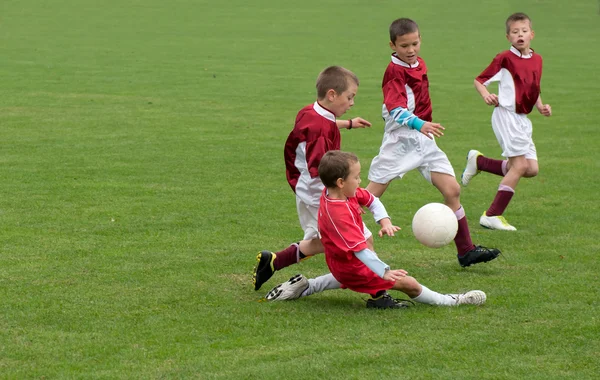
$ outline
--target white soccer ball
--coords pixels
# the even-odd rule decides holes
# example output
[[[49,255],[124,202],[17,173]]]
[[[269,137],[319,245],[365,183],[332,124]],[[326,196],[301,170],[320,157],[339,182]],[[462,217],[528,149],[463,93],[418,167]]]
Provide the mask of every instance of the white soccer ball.
[[[438,248],[446,245],[452,241],[455,237],[458,229],[458,221],[453,211],[446,205],[439,203],[429,203],[420,208],[414,215],[412,223],[412,229],[416,239],[427,247]]]

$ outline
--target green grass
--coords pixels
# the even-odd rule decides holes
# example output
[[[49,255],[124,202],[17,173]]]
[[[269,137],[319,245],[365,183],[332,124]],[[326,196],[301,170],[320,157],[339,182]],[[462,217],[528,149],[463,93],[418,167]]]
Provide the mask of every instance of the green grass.
[[[596,69],[600,55],[595,49],[600,29],[597,1],[430,1],[418,3],[379,1],[231,2],[199,1],[8,1],[0,8],[0,378],[137,378],[268,379],[305,378],[582,379],[598,377],[600,353],[598,311],[598,185],[596,170],[600,169]],[[347,116],[362,116],[374,122],[372,129],[342,131],[342,148],[357,153],[362,160],[364,183],[371,158],[377,154],[382,134],[380,80],[389,59],[387,27],[395,17],[409,16],[419,21],[424,39],[421,54],[428,63],[435,120],[446,126],[446,135],[437,141],[460,174],[466,153],[472,147],[499,158],[499,150],[489,124],[491,112],[474,91],[471,80],[506,46],[503,19],[517,10],[531,15],[536,33],[533,46],[544,58],[543,99],[554,107],[552,119],[531,114],[541,170],[537,178],[522,181],[505,216],[520,230],[511,234],[481,229],[476,220],[493,198],[499,178],[481,175],[461,194],[475,242],[502,248],[504,255],[493,263],[460,269],[452,245],[435,251],[419,245],[410,232],[411,215],[423,204],[442,199],[415,171],[392,185],[382,200],[402,232],[394,239],[376,239],[376,250],[386,262],[408,271],[431,289],[450,292],[479,288],[489,295],[485,307],[436,308],[419,305],[403,312],[365,310],[361,295],[347,291],[334,291],[287,303],[259,302],[268,288],[298,272],[312,277],[327,272],[323,255],[277,273],[261,292],[252,291],[250,275],[257,250],[278,250],[300,237],[293,195],[285,180],[282,150],[298,109],[314,101],[314,80],[322,68],[337,63],[356,72],[361,82],[355,106]]]

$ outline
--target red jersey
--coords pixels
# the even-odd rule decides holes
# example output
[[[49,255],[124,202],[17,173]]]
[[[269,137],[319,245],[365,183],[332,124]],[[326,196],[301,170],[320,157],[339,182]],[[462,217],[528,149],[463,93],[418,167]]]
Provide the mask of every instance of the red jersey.
[[[346,200],[332,199],[326,196],[326,188],[322,194],[319,209],[318,223],[321,240],[324,247],[327,265],[333,275],[344,287],[361,293],[375,294],[379,291],[390,289],[395,282],[382,279],[353,254],[367,248],[362,217],[362,206],[369,207],[375,198],[370,192],[362,188],[358,188],[355,196]]]
[[[289,185],[296,194],[305,203],[315,207],[319,207],[319,198],[324,187],[318,175],[318,167],[321,159],[328,150],[339,150],[341,145],[341,136],[336,123],[335,114],[321,106],[318,101],[301,109],[297,115],[294,127],[286,141],[284,151],[284,157],[286,168],[286,174]]]
[[[529,114],[532,110],[540,94],[540,85],[542,73],[542,59],[540,55],[531,50],[529,55],[522,55],[519,50],[511,46],[510,50],[505,51],[498,54],[487,68],[475,79],[487,87],[492,82],[499,81],[498,94],[499,105],[513,112],[521,114]]]
[[[397,107],[401,107],[410,111],[419,118],[425,121],[432,122],[432,107],[429,92],[429,83],[427,75],[427,68],[423,59],[418,56],[415,65],[410,65],[398,59],[396,55],[392,54],[391,61],[388,65],[383,77],[382,86],[385,107],[388,113]]]

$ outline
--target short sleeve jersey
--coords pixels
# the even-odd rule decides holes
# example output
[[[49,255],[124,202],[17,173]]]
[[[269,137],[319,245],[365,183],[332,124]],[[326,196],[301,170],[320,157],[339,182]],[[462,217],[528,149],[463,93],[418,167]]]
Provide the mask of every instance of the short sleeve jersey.
[[[410,65],[402,61],[394,54],[392,54],[391,61],[388,65],[383,78],[382,87],[384,98],[384,105],[388,113],[394,109],[400,107],[405,108],[424,121],[432,121],[432,107],[429,92],[429,84],[426,65],[423,59],[419,56],[415,65]]]
[[[542,57],[531,49],[529,55],[522,55],[519,50],[511,46],[510,50],[499,53],[492,61],[488,67],[475,79],[487,87],[492,82],[499,82],[498,91],[498,96],[499,106],[503,107],[513,112],[520,114],[529,114],[532,110],[540,94],[540,88],[542,72]]]
[[[364,234],[362,215],[362,206],[369,207],[375,198],[371,193],[364,189],[358,188],[355,196],[346,200],[332,199],[326,196],[326,188],[322,194],[319,209],[318,224],[322,243],[324,247],[327,264],[335,278],[345,284],[347,276],[353,276],[358,272],[364,271],[370,276],[375,274],[357,258],[354,253],[368,248]]]
[[[336,124],[336,119],[333,113],[316,102],[301,109],[297,115],[294,126],[285,143],[284,154],[287,181],[292,189],[303,202],[315,207],[319,207],[319,200],[323,187],[318,174],[318,167],[321,159],[328,150],[339,150],[341,145],[341,138],[339,130]]]

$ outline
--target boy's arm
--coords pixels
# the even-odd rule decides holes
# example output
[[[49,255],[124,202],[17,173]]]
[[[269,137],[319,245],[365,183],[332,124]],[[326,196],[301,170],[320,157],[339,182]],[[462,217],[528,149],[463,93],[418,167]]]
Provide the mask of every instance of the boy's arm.
[[[389,265],[388,265],[379,259],[375,252],[372,251],[367,248],[362,250],[354,253],[356,257],[380,277],[383,278],[386,271],[390,269]]]
[[[361,128],[370,127],[371,123],[368,121],[364,119],[359,117],[355,117],[355,118],[347,120],[336,120],[336,125],[337,125],[339,129],[344,129]]]
[[[548,104],[543,104],[541,97],[541,95],[539,95],[535,105],[539,112],[543,115],[547,117],[551,116],[552,114],[551,106]]]
[[[377,275],[385,280],[392,281],[400,280],[400,279],[408,274],[405,270],[390,270],[390,266],[385,263],[379,259],[375,252],[368,249],[364,249],[355,253],[355,256]]]
[[[495,94],[490,94],[485,85],[481,83],[476,79],[474,81],[474,85],[476,89],[483,99],[487,105],[491,105],[495,106],[498,105],[498,96]]]
[[[373,196],[373,200],[368,207],[370,211],[373,215],[376,222],[382,226],[378,234],[381,238],[384,234],[390,236],[394,236],[394,232],[395,232],[401,229],[396,226],[392,225],[391,220],[382,202],[377,197]]]
[[[429,138],[433,140],[433,136],[438,137],[443,136],[443,130],[445,129],[441,124],[437,123],[428,122],[423,120],[419,118],[410,111],[402,107],[397,107],[390,112],[390,116],[400,125],[408,126],[409,128],[414,129],[420,132]]]

